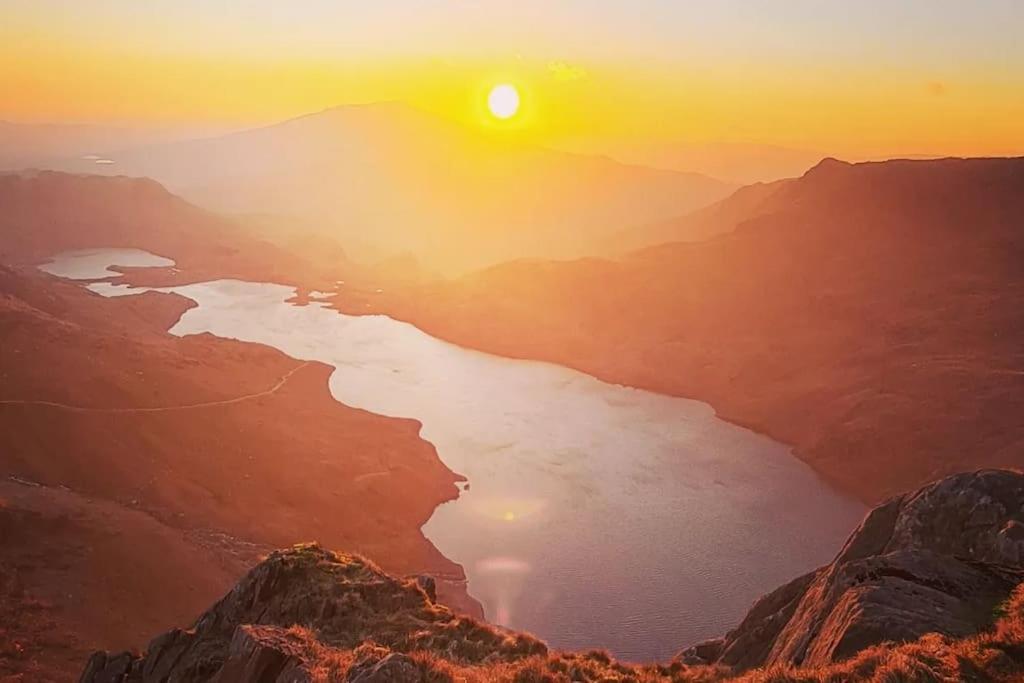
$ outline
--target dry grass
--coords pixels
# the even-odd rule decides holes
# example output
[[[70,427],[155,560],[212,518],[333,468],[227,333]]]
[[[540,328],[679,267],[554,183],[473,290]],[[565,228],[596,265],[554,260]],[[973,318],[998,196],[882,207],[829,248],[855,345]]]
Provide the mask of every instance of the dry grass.
[[[745,683],[844,683],[848,682],[895,683],[926,683],[948,681],[979,681],[1008,682],[1024,680],[1024,584],[1014,592],[1003,608],[1003,612],[990,631],[963,640],[953,640],[937,634],[926,635],[914,642],[897,645],[885,644],[866,649],[850,660],[827,667],[811,670],[779,668],[751,672],[737,679]]]
[[[482,683],[496,681],[512,683],[628,682],[643,683],[716,683],[730,681],[737,683],[928,683],[951,681],[1007,683],[1024,680],[1024,588],[1022,584],[1005,606],[1004,613],[989,631],[967,639],[954,640],[933,633],[907,644],[884,644],[867,649],[854,658],[842,663],[816,669],[777,667],[737,674],[722,667],[691,667],[676,663],[668,665],[626,665],[617,662],[605,652],[527,654],[517,655],[506,650],[481,661],[457,655],[474,649],[455,646],[449,651],[416,650],[408,653],[427,683]],[[312,631],[295,627],[288,631],[306,642],[308,661],[316,663],[309,668],[315,681],[342,681],[356,662],[382,659],[393,650],[368,642],[353,650],[340,650],[320,645]]]

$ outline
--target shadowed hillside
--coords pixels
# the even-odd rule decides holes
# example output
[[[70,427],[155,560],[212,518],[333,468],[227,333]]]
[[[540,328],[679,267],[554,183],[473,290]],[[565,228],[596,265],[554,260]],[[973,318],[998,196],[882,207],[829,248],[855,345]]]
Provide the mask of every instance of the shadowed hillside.
[[[610,381],[709,401],[723,416],[795,445],[797,453],[831,481],[869,501],[970,466],[1022,465],[1024,390],[1024,159],[952,159],[856,164],[826,160],[797,180],[784,182],[749,213],[732,219],[735,230],[703,242],[666,244],[630,254],[620,260],[518,261],[431,286],[407,289],[370,301],[373,312],[386,311],[450,341],[501,354],[559,362]],[[336,298],[338,308],[366,312],[362,302]]]
[[[563,153],[522,144],[512,138],[473,131],[398,103],[340,107],[262,128],[211,139],[111,153],[113,164],[104,167],[82,161],[67,165],[68,169],[152,177],[188,199],[220,212],[270,215],[287,232],[289,222],[301,223],[350,247],[366,244],[385,252],[411,252],[429,269],[456,271],[525,256],[570,257],[590,252],[598,240],[625,225],[672,217],[723,198],[736,186],[706,176],[625,165],[607,158]]]

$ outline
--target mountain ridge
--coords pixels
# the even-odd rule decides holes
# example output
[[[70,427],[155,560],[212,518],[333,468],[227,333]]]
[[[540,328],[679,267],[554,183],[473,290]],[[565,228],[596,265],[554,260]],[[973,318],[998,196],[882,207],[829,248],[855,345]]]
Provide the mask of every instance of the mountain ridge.
[[[1024,475],[1014,471],[982,470],[950,477],[889,501],[870,512],[831,564],[797,579],[759,600],[740,625],[724,637],[688,648],[669,664],[622,664],[601,651],[578,653],[553,651],[536,638],[455,615],[434,603],[430,578],[400,581],[363,559],[307,544],[271,553],[187,629],[175,629],[153,639],[145,654],[96,652],[84,667],[81,683],[162,681],[236,683],[340,680],[363,683],[425,683],[429,681],[596,681],[753,682],[990,680],[1010,682],[1024,670],[1024,595],[1019,587],[1024,574],[1024,535],[1019,517],[1024,506]]]
[[[732,215],[729,229],[703,241],[653,245],[616,259],[516,261],[443,282],[391,289],[367,302],[373,312],[390,314],[447,341],[503,355],[555,362],[616,383],[707,401],[723,417],[786,442],[831,483],[870,502],[971,464],[1019,466],[1024,433],[1018,419],[1024,363],[1018,344],[1024,329],[1019,303],[1024,302],[1020,254],[1024,244],[1024,158],[905,160],[851,165],[827,161],[798,179],[785,181],[747,215]],[[332,305],[348,313],[367,312],[361,298],[335,298]],[[983,453],[983,463],[973,463],[971,453]]]
[[[219,137],[110,154],[110,163],[99,166],[79,160],[69,161],[64,170],[153,177],[192,202],[225,213],[252,213],[291,217],[349,245],[366,241],[383,252],[412,251],[428,269],[453,272],[521,256],[569,256],[588,253],[604,234],[632,220],[666,218],[709,203],[728,194],[735,185],[704,176],[624,164],[613,159],[545,149],[515,137],[470,128],[402,104],[371,104],[333,108],[266,126]]]

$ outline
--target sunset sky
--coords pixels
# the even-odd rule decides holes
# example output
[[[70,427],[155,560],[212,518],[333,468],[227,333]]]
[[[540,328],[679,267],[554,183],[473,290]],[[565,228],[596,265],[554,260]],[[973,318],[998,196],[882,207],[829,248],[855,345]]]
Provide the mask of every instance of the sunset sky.
[[[817,0],[719,0],[704,2],[669,0],[519,0],[396,0],[381,2],[252,0],[232,3],[213,0],[0,0],[0,119],[14,121],[115,123],[120,125],[237,127],[269,122],[341,104],[396,99],[477,126],[481,94],[494,82],[510,81],[522,90],[529,127],[521,133],[542,144],[599,150],[613,142],[663,140],[764,142],[850,155],[895,153],[1024,154],[1024,3],[1017,0],[927,0],[824,2]]]

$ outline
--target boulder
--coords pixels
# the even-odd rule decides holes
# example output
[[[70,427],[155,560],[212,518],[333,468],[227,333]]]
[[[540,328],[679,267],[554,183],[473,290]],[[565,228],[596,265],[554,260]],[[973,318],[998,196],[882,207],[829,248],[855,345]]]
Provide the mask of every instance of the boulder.
[[[391,652],[380,658],[367,658],[353,665],[349,672],[347,679],[348,683],[419,683],[423,680],[423,676],[413,660],[404,654]]]
[[[701,663],[725,664],[740,670],[769,665],[820,666],[847,658],[867,647],[887,641],[910,641],[932,632],[955,637],[976,633],[991,624],[998,607],[1024,578],[1024,474],[999,470],[985,470],[951,476],[888,501],[869,512],[830,565],[799,578],[759,600],[738,627],[725,636],[719,656]],[[694,656],[688,649],[681,654]]]

